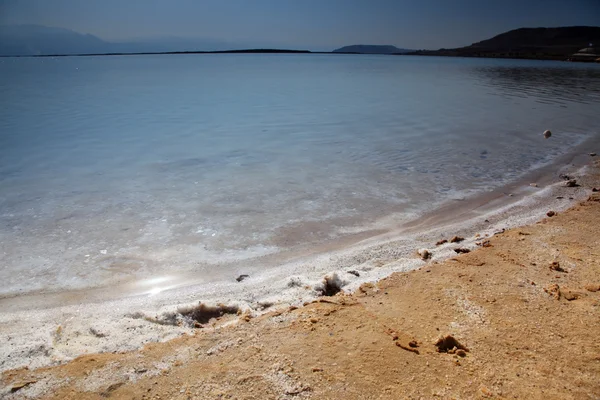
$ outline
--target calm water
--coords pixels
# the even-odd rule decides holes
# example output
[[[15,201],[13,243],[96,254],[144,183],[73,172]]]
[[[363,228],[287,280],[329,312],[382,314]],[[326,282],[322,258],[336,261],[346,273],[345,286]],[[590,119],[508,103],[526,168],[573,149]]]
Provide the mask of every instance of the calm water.
[[[398,220],[410,218],[445,201],[502,185],[566,152],[584,139],[599,135],[600,66],[547,62],[409,57],[306,55],[186,55],[166,56],[0,59],[0,294],[102,285],[130,278],[181,272],[220,275],[227,262],[261,256],[292,246],[338,237],[342,232],[394,211]],[[540,135],[547,128],[556,134],[548,141]]]

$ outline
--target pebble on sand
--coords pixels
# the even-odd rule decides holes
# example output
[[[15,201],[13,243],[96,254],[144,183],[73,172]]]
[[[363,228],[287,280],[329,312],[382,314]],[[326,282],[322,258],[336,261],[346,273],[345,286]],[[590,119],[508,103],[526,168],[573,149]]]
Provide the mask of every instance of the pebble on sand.
[[[550,138],[552,134],[550,130],[545,130],[547,131],[544,131],[543,135],[546,139]]]
[[[448,353],[449,352],[454,353],[458,350],[462,350],[469,353],[469,349],[458,341],[458,340],[451,335],[447,335],[439,338],[434,344],[437,348],[437,352],[444,352]]]
[[[546,213],[546,214],[548,217],[552,217],[556,215],[556,212],[551,210]]]
[[[567,272],[567,271],[563,269],[558,261],[554,261],[549,264],[549,268],[554,271],[561,272]]]

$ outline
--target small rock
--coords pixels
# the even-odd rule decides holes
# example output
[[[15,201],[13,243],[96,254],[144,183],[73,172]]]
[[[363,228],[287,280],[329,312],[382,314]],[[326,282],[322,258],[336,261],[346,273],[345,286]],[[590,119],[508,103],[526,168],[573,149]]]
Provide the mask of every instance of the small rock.
[[[600,190],[600,189],[596,188],[594,188],[593,187],[592,192],[599,192]]]
[[[110,397],[112,392],[113,392],[118,389],[125,384],[123,383],[125,382],[119,382],[112,384],[105,389],[105,390],[100,393],[100,396],[105,397]]]
[[[465,248],[457,248],[453,250],[458,254],[462,254],[471,252],[470,251],[470,250]]]
[[[566,291],[562,293],[564,298],[569,301],[577,300],[578,299],[584,296],[582,293],[571,291]]]
[[[420,257],[424,260],[430,259],[432,255],[430,251],[426,249],[422,248],[423,249],[419,249],[417,253],[418,253]]]
[[[531,183],[530,186],[533,187],[538,187],[538,184],[536,183]]]
[[[588,154],[592,157],[596,157],[594,156],[598,155],[594,152]]]
[[[396,341],[395,344],[397,346],[404,350],[417,354],[417,355],[420,354],[419,350],[415,348],[409,346],[403,345],[400,341]]]
[[[25,381],[14,383],[11,388],[11,393],[17,392],[18,390],[22,389],[27,386],[36,382],[38,382],[35,380],[27,380],[29,381]]]
[[[410,348],[416,348],[420,346],[418,344],[417,341],[413,340],[408,343]]]
[[[546,213],[546,214],[548,217],[552,217],[556,215],[556,212],[551,210]]]
[[[346,272],[348,272],[348,273],[353,275],[357,277],[360,277],[360,273],[358,271],[354,270],[350,270]]]
[[[544,291],[555,298],[556,300],[560,300],[562,294],[559,285],[555,284],[554,284],[546,288],[544,288]]]
[[[448,240],[444,239],[439,240],[437,243],[436,241],[436,246],[439,246],[448,242]]]
[[[91,334],[98,338],[103,338],[107,336],[108,335],[99,331],[93,327],[90,327],[89,330]]]
[[[563,269],[558,261],[553,261],[555,262],[550,263],[549,268],[554,271],[560,272],[564,272],[566,273],[567,271]]]
[[[586,290],[592,292],[596,292],[600,291],[600,284],[589,284],[585,286],[585,288]]]
[[[454,352],[457,350],[462,350],[468,352],[469,350],[456,339],[451,335],[447,335],[438,339],[434,344],[437,348],[437,352]]]
[[[243,275],[238,276],[236,279],[237,282],[242,282],[244,279],[249,278],[249,275],[241,274]]]
[[[578,187],[577,181],[574,179],[569,179],[565,184],[566,187]]]
[[[322,372],[323,370],[322,368],[318,367],[313,367],[312,370],[312,372]]]
[[[458,236],[454,236],[450,241],[452,243],[459,243],[465,240],[463,237]]]
[[[460,357],[464,357],[462,358],[466,357],[467,354],[466,353],[463,349],[458,349],[456,352],[456,354]]]
[[[547,131],[544,131],[543,135],[545,138],[546,139],[550,138],[552,134],[550,130],[545,130]]]

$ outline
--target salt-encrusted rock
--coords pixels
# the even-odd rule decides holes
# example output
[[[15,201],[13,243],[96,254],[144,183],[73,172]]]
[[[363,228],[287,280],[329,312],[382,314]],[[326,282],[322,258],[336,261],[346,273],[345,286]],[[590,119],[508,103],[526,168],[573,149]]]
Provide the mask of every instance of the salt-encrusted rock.
[[[422,248],[423,249],[419,249],[417,252],[422,259],[425,260],[429,259],[432,255],[430,251],[428,249]]]
[[[455,236],[449,240],[451,241],[449,242],[454,243],[459,243],[465,240],[464,239],[464,238],[459,236]]]

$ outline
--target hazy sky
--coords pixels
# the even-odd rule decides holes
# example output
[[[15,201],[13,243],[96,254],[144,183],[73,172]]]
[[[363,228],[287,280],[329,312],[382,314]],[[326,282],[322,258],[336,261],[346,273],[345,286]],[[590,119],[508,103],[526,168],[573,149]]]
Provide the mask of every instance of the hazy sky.
[[[208,38],[232,42],[246,42],[283,45],[290,47],[316,49],[330,49],[349,44],[390,44],[407,48],[435,48],[464,46],[513,28],[526,27],[580,25],[600,25],[600,0],[179,0],[0,0],[0,24],[37,24],[67,28],[84,33],[90,33],[108,40],[170,36]]]

